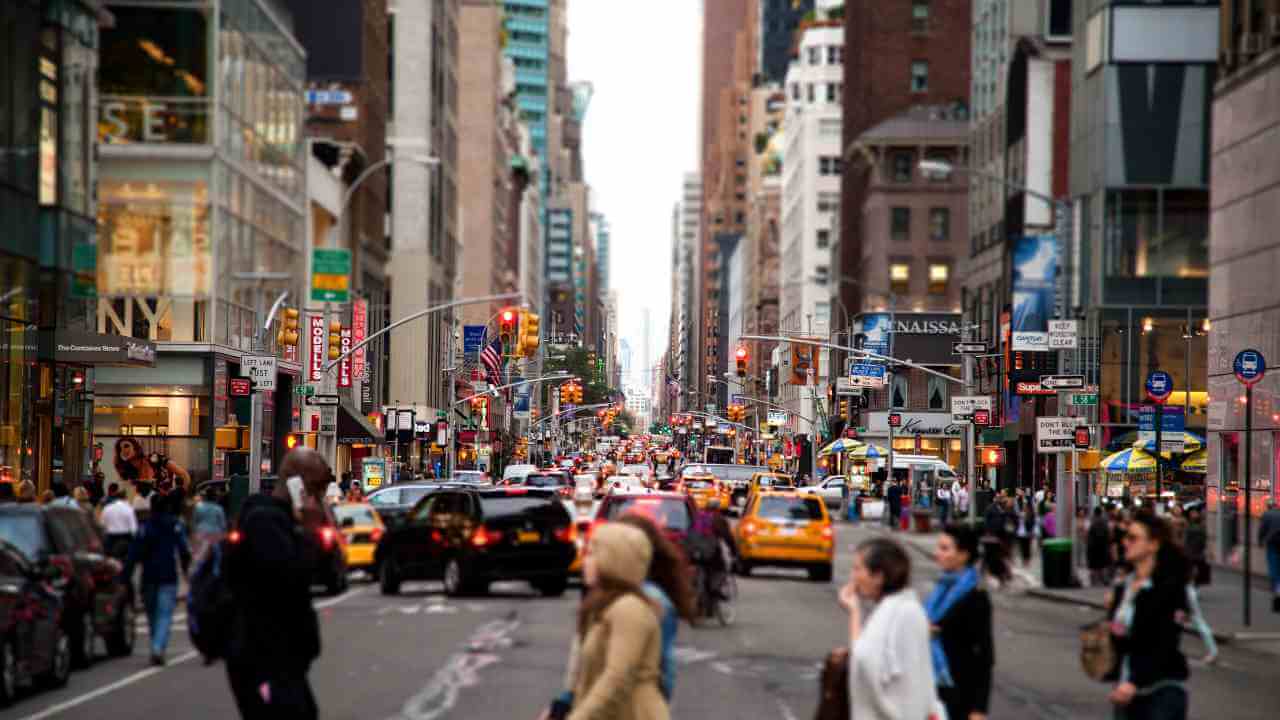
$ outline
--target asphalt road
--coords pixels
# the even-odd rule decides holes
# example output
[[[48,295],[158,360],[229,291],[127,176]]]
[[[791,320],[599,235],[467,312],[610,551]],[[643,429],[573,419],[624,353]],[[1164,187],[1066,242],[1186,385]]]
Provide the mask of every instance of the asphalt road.
[[[521,584],[499,584],[490,598],[446,600],[435,583],[407,584],[401,597],[383,598],[372,585],[358,583],[343,597],[319,599],[325,650],[311,675],[325,718],[370,720],[505,719],[534,718],[561,683],[565,656],[574,619],[577,591],[555,600],[539,598]],[[681,628],[678,642],[680,668],[672,717],[716,720],[811,718],[815,709],[818,665],[829,648],[844,643],[845,618],[835,601],[835,590],[847,577],[852,545],[875,531],[842,527],[835,583],[811,583],[798,574],[763,570],[741,582],[738,621],[733,627]],[[32,693],[0,713],[0,720],[55,718],[135,719],[152,717],[233,718],[236,714],[221,666],[206,667],[190,652],[185,625],[178,623],[166,668],[149,668],[142,647],[133,658],[100,661],[91,670],[74,673],[67,689]],[[1086,680],[1077,667],[1075,630],[1092,612],[1027,597],[997,594],[997,672],[991,718],[1109,718],[1105,686]],[[1224,646],[1219,667],[1194,669],[1191,685],[1193,718],[1275,718],[1280,698],[1273,657]],[[926,588],[937,571],[917,552],[916,584]],[[1188,638],[1183,647],[1193,656],[1203,653],[1197,641]]]

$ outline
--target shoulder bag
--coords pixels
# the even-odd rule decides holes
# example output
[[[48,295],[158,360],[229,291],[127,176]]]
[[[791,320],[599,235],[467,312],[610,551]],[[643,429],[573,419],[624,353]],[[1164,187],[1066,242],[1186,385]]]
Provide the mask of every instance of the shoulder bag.
[[[848,720],[850,713],[849,683],[850,661],[848,648],[836,648],[831,651],[825,660],[820,677],[820,699],[814,720]]]
[[[1111,631],[1110,622],[1104,619],[1084,626],[1080,630],[1080,659],[1082,668],[1087,676],[1094,680],[1105,681],[1114,676],[1119,662]]]

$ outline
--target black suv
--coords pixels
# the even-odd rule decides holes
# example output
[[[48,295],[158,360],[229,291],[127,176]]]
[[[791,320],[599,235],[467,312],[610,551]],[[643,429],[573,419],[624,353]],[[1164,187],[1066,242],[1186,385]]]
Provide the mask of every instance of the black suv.
[[[424,496],[442,487],[442,483],[402,483],[377,489],[368,495],[366,501],[374,507],[385,525],[389,528],[399,524],[405,516]]]
[[[55,566],[45,566],[43,571],[33,566],[19,549],[0,539],[0,707],[13,702],[20,689],[42,682],[54,687],[61,687],[67,683],[71,667],[71,648],[62,625],[63,600],[60,589],[65,587],[66,580]]]
[[[491,582],[502,580],[527,580],[546,597],[563,595],[568,583],[568,568],[577,555],[571,518],[556,490],[517,487],[491,488],[446,487],[421,498],[397,527],[389,529],[378,545],[375,557],[382,594],[397,594],[402,581],[442,579],[448,596],[486,592]]]
[[[110,655],[123,656],[132,654],[136,633],[133,607],[127,598],[126,586],[121,580],[122,564],[105,554],[101,537],[87,514],[77,507],[0,504],[0,539],[14,546],[40,573],[50,576],[57,570],[65,580],[62,626],[71,644],[72,662],[79,667],[88,666],[95,658],[98,637],[103,637]]]

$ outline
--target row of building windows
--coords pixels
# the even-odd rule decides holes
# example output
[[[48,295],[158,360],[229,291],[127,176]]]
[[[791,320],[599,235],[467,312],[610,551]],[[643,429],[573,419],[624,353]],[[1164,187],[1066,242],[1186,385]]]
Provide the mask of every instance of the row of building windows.
[[[815,45],[807,48],[807,57],[808,65],[815,66],[819,66],[823,64],[824,56],[827,65],[841,65],[843,61],[842,58],[842,46],[838,45],[827,46]]]
[[[819,92],[825,92],[825,102],[832,103],[839,102],[843,91],[843,83],[806,83],[803,88],[804,97],[807,102],[814,103],[818,101]],[[800,102],[802,95],[802,83],[795,82],[791,84],[791,97],[793,101]]]
[[[902,296],[911,294],[912,267],[916,262],[912,260],[903,259],[891,262],[889,268],[890,289],[893,294]],[[946,295],[949,287],[951,266],[943,262],[929,262],[927,268],[927,292],[931,295]]]
[[[819,159],[819,174],[825,176],[838,176],[843,174],[843,162],[841,157],[837,156],[821,156]]]
[[[929,209],[929,240],[936,242],[945,242],[950,240],[950,209],[945,207],[935,207]],[[906,242],[911,240],[911,207],[891,207],[890,238],[895,241]]]

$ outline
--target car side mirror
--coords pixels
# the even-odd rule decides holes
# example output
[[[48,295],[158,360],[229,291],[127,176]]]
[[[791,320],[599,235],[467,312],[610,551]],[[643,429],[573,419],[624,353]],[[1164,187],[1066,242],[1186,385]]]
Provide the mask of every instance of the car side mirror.
[[[350,528],[355,526],[355,522],[354,518],[348,517],[341,520],[341,527],[346,528]]]

